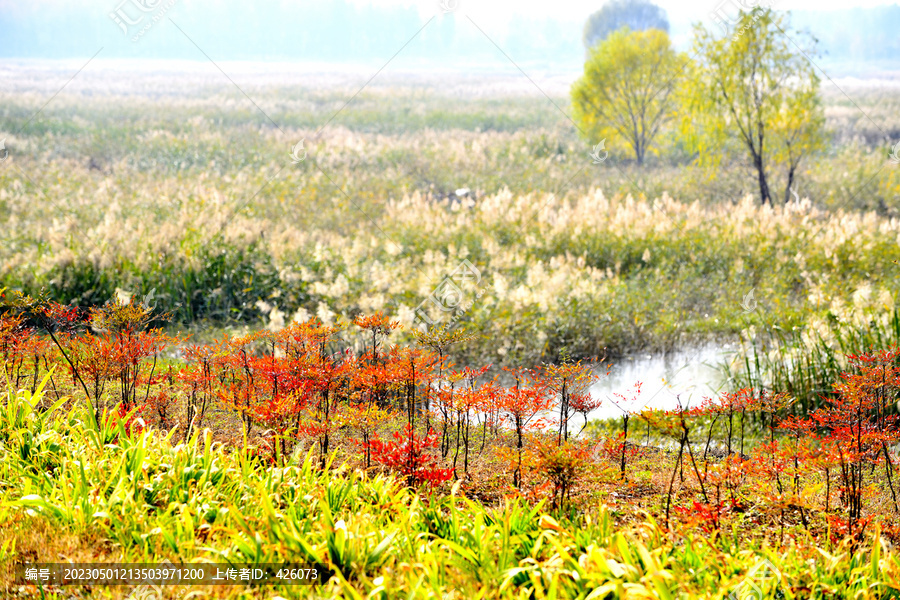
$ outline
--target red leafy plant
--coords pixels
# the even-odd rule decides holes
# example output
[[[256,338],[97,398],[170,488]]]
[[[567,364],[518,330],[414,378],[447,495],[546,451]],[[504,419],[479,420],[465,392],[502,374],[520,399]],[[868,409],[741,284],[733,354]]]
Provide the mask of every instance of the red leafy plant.
[[[691,507],[682,507],[676,506],[674,510],[681,518],[684,523],[690,527],[699,527],[705,534],[710,534],[719,529],[720,519],[725,511],[723,503],[716,504],[693,501]]]
[[[538,456],[537,469],[552,483],[553,491],[551,506],[555,509],[563,509],[570,504],[572,491],[577,485],[589,466],[591,453],[588,444],[576,441],[570,441],[559,445],[548,443],[538,444],[537,451]]]
[[[394,440],[388,441],[373,439],[367,444],[373,460],[378,463],[403,476],[410,487],[417,487],[424,484],[436,486],[453,478],[453,469],[442,469],[437,466],[437,457],[428,451],[439,448],[438,436],[432,429],[424,436],[418,436],[408,424],[402,432],[397,431],[393,433]]]

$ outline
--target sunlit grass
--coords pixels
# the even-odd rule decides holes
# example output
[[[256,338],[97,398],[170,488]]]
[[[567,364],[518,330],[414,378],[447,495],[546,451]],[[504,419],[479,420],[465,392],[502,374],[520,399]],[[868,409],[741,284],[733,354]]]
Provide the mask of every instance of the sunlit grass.
[[[513,499],[489,508],[458,495],[420,497],[390,477],[369,475],[333,463],[320,470],[310,456],[296,455],[287,467],[265,468],[244,450],[222,447],[201,431],[185,443],[174,444],[173,435],[153,430],[128,434],[120,421],[107,416],[95,423],[87,411],[57,405],[41,408],[41,393],[8,391],[0,415],[0,571],[7,586],[16,555],[46,560],[58,555],[90,562],[208,561],[245,563],[311,561],[335,573],[317,588],[291,587],[250,590],[226,587],[201,589],[215,597],[411,597],[595,598],[618,597],[726,598],[765,559],[782,572],[780,578],[754,579],[767,596],[885,598],[900,582],[900,560],[876,537],[852,556],[845,547],[821,548],[795,542],[777,553],[765,544],[733,543],[727,532],[717,538],[671,538],[651,518],[624,528],[615,526],[606,509],[599,503],[576,517],[549,516],[544,508]],[[116,597],[116,589],[95,588],[92,597]]]

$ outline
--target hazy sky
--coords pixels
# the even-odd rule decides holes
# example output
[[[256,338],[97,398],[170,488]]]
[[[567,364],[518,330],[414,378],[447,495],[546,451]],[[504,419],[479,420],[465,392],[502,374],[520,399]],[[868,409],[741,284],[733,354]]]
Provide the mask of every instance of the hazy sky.
[[[517,14],[522,16],[580,20],[603,5],[603,0],[458,0],[459,9],[473,15],[479,15],[500,21],[507,21],[511,15]],[[682,0],[656,0],[656,4],[660,5],[669,13],[670,19],[695,21],[705,18],[723,0],[696,0],[687,2]],[[833,10],[850,8],[855,6],[862,7],[896,4],[882,0],[854,0],[850,3],[846,0],[774,0],[773,7],[784,10],[798,9],[821,10]],[[416,6],[423,14],[433,11],[438,4],[438,0],[351,0],[356,4],[382,6]],[[752,0],[742,0],[750,5]]]
[[[458,7],[458,11],[468,15],[479,24],[487,24],[502,32],[513,16],[535,19],[552,19],[583,24],[587,16],[602,7],[606,0],[444,0]],[[672,30],[677,42],[686,37],[694,24],[698,21],[708,25],[713,21],[710,16],[721,4],[726,4],[725,12],[732,13],[734,9],[730,6],[742,6],[766,5],[781,10],[799,10],[830,11],[893,5],[898,3],[881,0],[691,0],[652,0],[667,11]],[[440,13],[439,5],[441,0],[348,0],[357,5],[416,7],[423,17]]]
[[[583,61],[582,30],[588,15],[602,7],[606,0],[0,0],[0,57],[50,58],[89,57],[103,47],[101,59],[118,57],[199,60],[205,58],[198,48],[220,60],[313,60],[382,62],[403,46],[405,57],[432,61],[445,57],[506,61],[496,48],[500,47],[523,62],[537,61],[579,69]],[[897,5],[877,0],[658,0],[668,14],[673,45],[682,50],[690,46],[693,23],[728,30],[723,22],[710,16],[721,6],[721,14],[734,17],[740,2],[748,9],[756,3],[782,10],[806,11],[797,14],[792,24],[808,28],[834,56],[898,61],[900,48],[896,33],[900,25],[900,9],[883,10],[862,15],[851,9]],[[443,15],[442,7],[454,9],[452,15]],[[127,25],[122,20],[137,19]]]
[[[458,4],[459,9],[473,16],[477,15],[494,21],[505,22],[515,15],[530,18],[551,18],[565,20],[580,20],[603,5],[604,0],[446,0],[452,4]],[[666,9],[671,19],[679,21],[693,21],[705,18],[721,1],[743,2],[749,5],[755,0],[654,0],[657,4]],[[820,10],[831,10],[897,4],[880,0],[759,0],[759,4],[768,3],[781,10],[799,9]],[[96,8],[114,7],[120,0],[27,0],[29,7],[40,7],[51,19],[55,9],[77,6]],[[352,4],[392,7],[416,7],[423,16],[439,12],[438,7],[440,0],[349,0]],[[185,1],[214,8],[227,5],[231,0],[178,0],[176,4]],[[23,0],[0,0],[0,17],[4,10],[16,7]],[[290,0],[257,0],[261,7],[271,2],[291,3]],[[318,0],[325,5],[329,0]]]

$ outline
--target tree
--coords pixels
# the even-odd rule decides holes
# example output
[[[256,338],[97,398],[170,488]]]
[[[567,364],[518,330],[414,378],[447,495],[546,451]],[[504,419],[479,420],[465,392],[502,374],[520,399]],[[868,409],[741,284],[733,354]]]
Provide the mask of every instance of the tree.
[[[524,446],[523,435],[527,429],[541,429],[546,421],[536,417],[549,411],[553,404],[553,397],[547,393],[547,388],[540,386],[528,386],[528,379],[530,374],[526,371],[505,369],[515,377],[516,385],[507,389],[497,397],[499,411],[503,418],[513,426],[516,437],[517,465],[512,478],[516,487],[521,487],[522,479],[522,454]]]
[[[544,364],[534,376],[534,385],[542,390],[557,401],[559,413],[558,445],[562,445],[563,441],[567,441],[569,437],[568,425],[575,412],[577,406],[573,406],[572,400],[582,398],[589,390],[595,379],[592,369],[589,365],[583,365],[580,361],[572,362],[565,347],[561,354],[560,364]]]
[[[402,401],[401,404],[405,404],[407,423],[410,427],[415,427],[415,415],[424,409],[423,404],[418,399],[418,388],[430,389],[434,384],[434,376],[441,367],[437,367],[438,357],[429,351],[421,349],[391,347],[387,361],[393,371],[392,378]]]
[[[665,10],[649,1],[645,0],[610,0],[600,10],[590,15],[584,27],[583,40],[585,47],[589,50],[604,40],[615,31],[623,27],[627,27],[634,31],[641,31],[651,29],[656,29],[669,33],[669,24]]]
[[[455,451],[453,461],[453,470],[455,475],[461,441],[464,448],[464,473],[468,475],[471,423],[473,415],[483,410],[486,412],[494,395],[494,387],[490,385],[478,387],[477,380],[485,374],[491,366],[487,365],[479,369],[465,368],[461,371],[456,371],[448,377],[451,381],[458,380],[465,383],[453,397],[450,408],[456,419],[456,432]]]
[[[390,335],[393,330],[400,328],[400,323],[396,321],[392,321],[386,317],[381,311],[373,315],[367,316],[361,315],[354,319],[354,324],[371,336],[372,344],[372,361],[377,365],[379,361],[378,349],[379,343],[379,337],[383,339]]]
[[[593,143],[604,140],[614,143],[619,137],[632,147],[638,165],[643,164],[646,155],[663,125],[673,117],[676,104],[676,83],[687,59],[678,55],[672,48],[668,35],[662,30],[632,31],[626,28],[615,32],[597,46],[591,49],[584,67],[584,74],[572,87],[573,117],[583,134]]]
[[[897,495],[892,476],[895,466],[890,454],[900,438],[899,417],[893,411],[900,385],[900,369],[897,365],[900,348],[894,347],[880,352],[847,356],[855,372],[844,373],[840,381],[833,384],[837,396],[825,407],[817,409],[804,419],[789,418],[782,421],[778,427],[793,432],[796,440],[808,439],[819,433],[824,448],[832,455],[827,462],[838,466],[841,497],[847,511],[847,520],[841,524],[850,536],[860,535],[867,521],[862,512],[864,496],[872,493],[874,486],[866,484],[865,477],[867,471],[872,475],[879,463],[883,462],[887,487],[897,511]],[[795,477],[800,476],[794,453]]]
[[[818,93],[819,80],[808,56],[814,55],[814,49],[799,50],[794,40],[804,40],[798,31],[785,35],[787,28],[786,18],[769,9],[756,8],[751,12],[740,12],[739,26],[731,37],[718,38],[700,25],[695,31],[695,51],[701,58],[691,89],[691,112],[687,114],[682,129],[699,154],[701,162],[718,166],[730,141],[734,139],[747,155],[757,177],[761,203],[772,202],[770,187],[773,165],[784,169],[786,180],[784,198],[787,203],[801,161],[824,144],[824,116]]]
[[[438,393],[443,389],[443,373],[447,352],[451,346],[461,343],[465,343],[474,339],[474,335],[466,333],[464,329],[451,329],[450,324],[445,324],[439,328],[426,332],[415,330],[411,332],[418,345],[426,347],[437,353],[438,357],[434,364],[438,371],[436,379]],[[426,394],[425,402],[426,420],[426,429],[430,429],[431,399],[430,394]],[[426,390],[431,391],[429,386]]]
[[[107,396],[118,383],[118,398],[124,412],[142,408],[147,402],[152,387],[161,383],[166,377],[157,371],[158,360],[167,348],[182,343],[184,339],[170,336],[149,326],[155,319],[148,308],[132,299],[127,304],[116,301],[84,312],[76,307],[64,306],[44,298],[34,298],[14,291],[12,297],[3,302],[3,308],[13,315],[26,315],[39,322],[50,337],[69,368],[73,385],[79,384],[91,408],[94,420],[98,422],[106,406]],[[138,390],[146,388],[142,398]]]
[[[624,480],[626,471],[626,456],[628,440],[628,427],[630,419],[632,415],[632,408],[640,396],[642,382],[639,381],[634,384],[634,394],[630,399],[621,394],[617,393],[612,394],[619,400],[611,400],[612,404],[622,412],[622,416],[623,428],[621,450],[620,469],[620,477]]]

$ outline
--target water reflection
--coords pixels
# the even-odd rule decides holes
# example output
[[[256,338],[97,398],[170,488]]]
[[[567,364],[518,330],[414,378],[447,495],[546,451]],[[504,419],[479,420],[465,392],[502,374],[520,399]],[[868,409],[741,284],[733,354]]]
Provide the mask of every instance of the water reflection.
[[[605,419],[619,417],[623,413],[609,400],[615,400],[623,407],[630,406],[632,412],[638,412],[644,407],[663,409],[677,408],[679,395],[683,406],[693,406],[699,404],[704,397],[718,396],[725,388],[726,380],[720,367],[722,363],[733,360],[737,347],[731,344],[717,345],[712,344],[663,354],[626,357],[613,363],[608,376],[604,376],[607,367],[598,367],[597,375],[601,378],[590,389],[592,396],[604,400],[603,405],[589,414],[589,419]],[[634,404],[622,403],[614,394],[619,393],[629,400],[634,396],[634,383],[642,382],[640,394]]]

